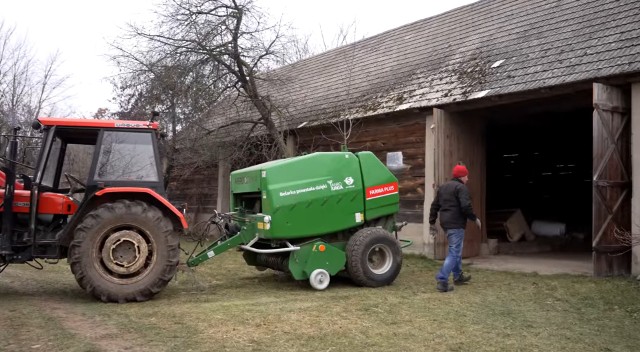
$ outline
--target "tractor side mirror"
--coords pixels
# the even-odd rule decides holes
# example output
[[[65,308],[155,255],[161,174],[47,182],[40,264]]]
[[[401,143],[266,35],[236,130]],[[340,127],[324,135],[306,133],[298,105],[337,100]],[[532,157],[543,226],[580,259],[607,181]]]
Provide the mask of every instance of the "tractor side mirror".
[[[42,128],[42,124],[36,119],[35,118],[31,125],[32,129],[35,131],[37,131],[41,129]]]

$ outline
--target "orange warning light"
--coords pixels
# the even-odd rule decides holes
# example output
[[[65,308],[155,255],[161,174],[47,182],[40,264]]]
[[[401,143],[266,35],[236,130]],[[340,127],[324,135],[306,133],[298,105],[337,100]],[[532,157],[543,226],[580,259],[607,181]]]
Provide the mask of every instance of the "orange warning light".
[[[320,252],[324,252],[326,250],[326,246],[322,244],[321,243],[318,248]]]

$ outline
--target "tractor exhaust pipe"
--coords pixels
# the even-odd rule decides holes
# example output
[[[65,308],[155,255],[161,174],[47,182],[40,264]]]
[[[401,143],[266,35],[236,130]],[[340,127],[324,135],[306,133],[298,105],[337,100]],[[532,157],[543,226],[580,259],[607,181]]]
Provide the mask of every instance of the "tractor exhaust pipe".
[[[17,159],[17,152],[18,146],[17,133],[20,128],[16,126],[13,130],[11,139],[8,144],[8,153],[7,166],[2,168],[2,170],[5,174],[5,191],[3,205],[3,212],[2,217],[3,223],[2,228],[2,232],[0,236],[0,255],[13,254],[12,248],[13,218],[13,203],[15,190],[16,170],[15,160]]]

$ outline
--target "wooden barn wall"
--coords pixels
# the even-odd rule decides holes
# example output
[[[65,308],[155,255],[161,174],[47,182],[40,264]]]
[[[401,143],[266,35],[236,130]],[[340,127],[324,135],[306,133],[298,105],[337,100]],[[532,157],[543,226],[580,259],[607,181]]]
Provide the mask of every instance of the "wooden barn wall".
[[[408,168],[396,175],[399,181],[400,197],[400,210],[397,221],[407,221],[413,223],[422,223],[425,183],[425,133],[426,117],[431,113],[421,112],[404,112],[389,116],[373,118],[365,118],[353,123],[348,141],[349,150],[354,152],[361,151],[372,151],[385,165],[388,152],[403,152],[403,162]],[[298,154],[322,151],[339,151],[342,139],[337,126],[331,125],[324,125],[296,130]]]
[[[192,217],[197,218],[202,215],[212,214],[217,207],[218,179],[218,168],[214,166],[209,168],[195,169],[185,173],[185,175],[180,177],[175,177],[171,179],[167,188],[168,197],[171,202],[187,203],[188,208],[187,213]]]
[[[483,223],[485,218],[486,178],[486,147],[485,138],[486,118],[475,115],[471,112],[450,113],[439,109],[434,109],[435,147],[435,161],[436,167],[435,184],[439,185],[451,179],[452,168],[459,162],[464,163],[469,170],[469,180],[467,184],[472,200],[472,207]],[[483,231],[479,231],[475,225],[469,224],[466,229],[463,251],[463,257],[473,257],[480,254],[480,245],[484,238]],[[435,259],[443,259],[447,254],[446,235],[441,231],[435,238]]]

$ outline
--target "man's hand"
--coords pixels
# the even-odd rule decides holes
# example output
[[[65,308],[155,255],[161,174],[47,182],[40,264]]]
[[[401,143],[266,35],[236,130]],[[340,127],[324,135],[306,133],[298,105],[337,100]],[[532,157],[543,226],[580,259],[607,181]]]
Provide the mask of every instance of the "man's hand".
[[[478,229],[481,229],[482,228],[480,219],[478,218],[476,218],[475,223],[477,225]]]
[[[437,232],[437,230],[436,225],[430,225],[429,232],[431,236],[436,236]]]

